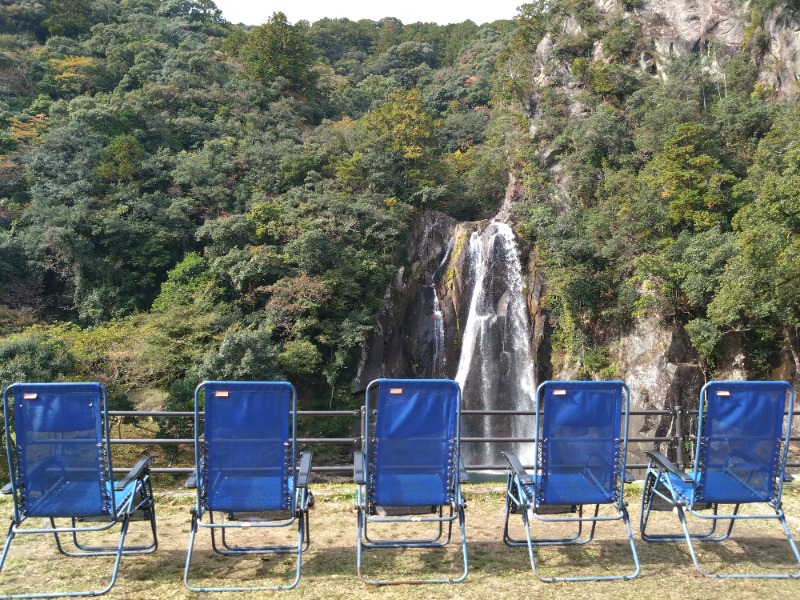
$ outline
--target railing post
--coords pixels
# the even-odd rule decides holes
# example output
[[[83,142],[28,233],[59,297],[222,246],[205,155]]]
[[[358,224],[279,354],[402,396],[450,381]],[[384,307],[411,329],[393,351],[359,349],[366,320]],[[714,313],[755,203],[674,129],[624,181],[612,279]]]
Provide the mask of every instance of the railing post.
[[[360,410],[360,450],[365,453],[366,450],[366,407],[361,405]]]
[[[677,443],[676,462],[678,467],[681,469],[685,469],[684,446],[684,440],[682,422],[682,408],[679,404],[674,407],[675,413],[676,435]]]

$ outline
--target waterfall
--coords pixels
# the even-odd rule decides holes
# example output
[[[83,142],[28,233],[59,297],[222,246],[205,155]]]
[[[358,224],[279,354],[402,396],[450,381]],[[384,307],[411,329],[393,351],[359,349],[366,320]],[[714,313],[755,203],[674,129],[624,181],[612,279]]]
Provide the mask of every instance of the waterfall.
[[[531,354],[527,307],[524,299],[522,269],[513,230],[506,223],[495,221],[471,235],[468,248],[469,276],[473,286],[468,316],[463,332],[461,352],[456,377],[462,388],[464,408],[488,410],[532,410],[535,395],[534,366]],[[480,419],[466,416],[462,436],[467,437],[533,437],[533,417],[509,416],[488,416]],[[464,443],[464,458],[467,465],[503,463],[499,451],[515,451],[525,465],[533,455],[532,443],[487,443]]]
[[[451,237],[447,245],[444,256],[436,270],[431,277],[432,304],[433,306],[432,318],[434,323],[434,348],[433,352],[434,372],[436,377],[444,377],[447,363],[444,351],[445,335],[443,315],[436,288],[436,284],[437,276],[448,261],[454,242],[454,237]]]

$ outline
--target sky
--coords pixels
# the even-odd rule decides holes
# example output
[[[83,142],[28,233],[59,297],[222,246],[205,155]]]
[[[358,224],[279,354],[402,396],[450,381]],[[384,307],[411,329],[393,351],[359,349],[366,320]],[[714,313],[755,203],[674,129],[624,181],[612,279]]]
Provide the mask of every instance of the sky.
[[[228,22],[255,25],[263,24],[274,12],[283,12],[291,23],[303,20],[313,22],[325,17],[334,18],[345,17],[354,21],[361,19],[378,20],[385,17],[394,17],[406,24],[418,22],[435,22],[441,25],[471,20],[478,25],[500,19],[512,19],[517,13],[517,8],[526,0],[400,0],[396,2],[381,2],[377,0],[292,0],[214,0]]]

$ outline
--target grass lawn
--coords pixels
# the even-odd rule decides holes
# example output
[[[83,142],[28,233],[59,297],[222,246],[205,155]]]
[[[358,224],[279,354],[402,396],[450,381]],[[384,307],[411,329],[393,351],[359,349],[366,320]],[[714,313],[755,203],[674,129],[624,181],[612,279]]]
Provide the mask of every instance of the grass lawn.
[[[312,546],[303,558],[303,574],[297,589],[281,593],[287,597],[332,598],[447,598],[486,599],[553,594],[587,598],[706,598],[717,597],[800,598],[800,580],[717,580],[701,577],[694,569],[685,544],[648,544],[638,539],[639,485],[626,487],[642,570],[638,579],[626,581],[546,584],[532,576],[526,548],[507,548],[502,542],[504,490],[500,484],[467,485],[464,490],[468,501],[467,526],[470,572],[465,583],[446,585],[372,587],[362,583],[356,578],[356,514],[353,507],[353,484],[312,484],[316,504],[311,513]],[[156,479],[159,550],[151,556],[123,558],[119,579],[107,598],[132,599],[190,598],[197,595],[185,589],[182,580],[190,523],[189,510],[195,498],[192,492]],[[51,536],[29,536],[17,540],[0,578],[0,592],[80,589],[81,584],[98,588],[112,565],[109,558],[64,558],[56,552]],[[701,562],[712,571],[798,570],[777,522],[737,524],[732,541],[700,546]],[[632,571],[629,549],[621,522],[599,524],[595,542],[583,547],[545,549],[536,553],[542,569],[549,574],[608,573]],[[198,582],[213,585],[239,585],[247,578],[288,580],[293,574],[292,558],[224,558],[211,555],[207,534],[202,534],[196,547],[196,559]],[[377,577],[395,573],[413,577],[441,576],[436,573],[460,573],[458,534],[454,532],[455,541],[445,550],[371,551],[365,555],[366,572]],[[800,488],[796,484],[784,489],[784,503],[795,539],[800,539]],[[658,527],[679,523],[672,513],[658,513],[656,523]],[[257,598],[266,593],[211,594],[212,598]],[[0,511],[11,515],[11,498],[2,497]],[[146,524],[133,522],[131,532],[136,540]]]

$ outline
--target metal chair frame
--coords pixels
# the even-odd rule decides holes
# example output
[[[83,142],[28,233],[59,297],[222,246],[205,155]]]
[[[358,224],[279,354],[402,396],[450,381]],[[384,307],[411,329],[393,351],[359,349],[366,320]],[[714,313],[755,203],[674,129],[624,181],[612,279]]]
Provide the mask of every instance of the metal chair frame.
[[[4,565],[14,538],[19,535],[53,534],[58,553],[71,557],[115,556],[110,578],[106,586],[94,590],[0,594],[0,598],[45,598],[95,596],[105,594],[114,586],[117,578],[122,556],[154,553],[158,546],[154,499],[149,470],[153,457],[143,457],[120,482],[113,482],[115,491],[123,491],[132,482],[136,483],[118,506],[116,494],[110,494],[110,508],[108,516],[82,517],[69,517],[71,526],[58,526],[55,519],[59,516],[44,517],[49,520],[50,527],[23,527],[27,518],[23,500],[24,487],[15,475],[19,459],[13,449],[18,447],[12,438],[11,405],[18,400],[25,400],[25,386],[30,384],[15,383],[5,389],[3,397],[6,449],[11,475],[11,489],[14,505],[12,520],[0,558],[0,572]],[[137,516],[150,522],[152,541],[145,545],[126,546],[125,541],[130,521]],[[109,432],[107,391],[98,383],[102,429],[102,443],[108,466],[108,473],[113,473]],[[80,543],[78,538],[80,534],[103,532],[111,529],[121,524],[119,543],[115,546],[93,546]],[[68,534],[76,551],[67,550],[61,539],[60,534]],[[41,388],[49,385],[66,386],[70,384],[31,384]],[[33,470],[48,468],[49,464],[39,464]],[[103,524],[80,526],[80,522],[87,523],[98,522]]]
[[[527,547],[533,572],[541,580],[547,582],[578,581],[628,580],[637,577],[640,572],[640,565],[630,524],[630,520],[623,494],[623,486],[628,480],[625,469],[625,462],[628,434],[628,418],[630,406],[630,390],[623,381],[606,382],[620,387],[623,398],[622,437],[619,448],[619,472],[614,474],[618,479],[618,491],[616,499],[610,505],[618,512],[614,516],[599,516],[600,504],[594,504],[593,516],[584,516],[584,505],[552,505],[536,502],[536,481],[524,468],[516,455],[510,452],[502,453],[509,465],[505,510],[503,541],[509,547]],[[571,577],[548,577],[541,574],[536,566],[535,547],[585,545],[593,540],[597,522],[620,521],[624,523],[628,537],[634,564],[634,572],[620,575],[595,575]],[[542,522],[575,523],[577,531],[574,535],[555,538],[535,538],[531,532],[531,517]],[[543,394],[548,386],[558,386],[566,388],[587,382],[563,381],[546,381],[538,386],[535,420],[537,465],[541,465],[542,440],[541,433]],[[509,530],[511,514],[520,514],[525,533],[525,539],[512,537]],[[577,517],[545,516],[578,512]],[[588,534],[583,533],[584,524],[591,524]]]
[[[457,583],[465,580],[468,574],[468,565],[467,542],[465,524],[465,510],[466,504],[461,492],[461,483],[467,479],[459,454],[461,410],[461,395],[459,387],[456,405],[456,438],[453,443],[455,454],[454,458],[453,497],[450,504],[430,507],[434,516],[401,515],[395,516],[380,516],[373,513],[368,501],[370,488],[373,484],[366,468],[370,463],[372,451],[370,441],[370,417],[377,415],[370,400],[370,391],[383,383],[402,380],[374,380],[367,386],[364,419],[365,442],[363,451],[357,451],[354,456],[354,480],[357,485],[356,498],[358,541],[357,548],[357,574],[363,582],[377,586],[403,584],[446,583]],[[449,544],[452,538],[453,524],[457,521],[460,526],[463,563],[463,572],[456,577],[425,579],[408,579],[396,580],[367,578],[364,574],[363,565],[363,549],[441,548]],[[437,535],[427,538],[409,538],[399,537],[388,539],[374,539],[369,536],[369,523],[377,524],[424,523],[433,525]],[[448,507],[449,513],[445,514],[443,508]]]
[[[195,390],[194,425],[195,429],[195,472],[189,479],[187,486],[197,488],[197,502],[191,511],[192,519],[189,545],[184,573],[184,584],[189,590],[201,592],[250,591],[268,591],[287,590],[296,587],[301,577],[302,555],[310,545],[309,510],[313,503],[313,498],[308,489],[308,481],[310,476],[312,453],[308,452],[301,453],[299,469],[297,465],[297,395],[294,386],[287,384],[291,389],[290,433],[291,453],[290,462],[295,489],[292,498],[292,508],[288,511],[265,511],[261,512],[239,511],[215,511],[204,507],[202,496],[202,485],[198,480],[203,467],[200,415],[200,398],[207,382],[202,382]],[[234,556],[268,554],[296,554],[295,576],[289,583],[281,585],[239,586],[222,587],[208,586],[196,586],[189,582],[196,534],[200,527],[210,530],[211,546],[214,553],[224,556]],[[250,545],[239,546],[228,542],[228,534],[243,530],[284,528],[294,524],[298,526],[297,543],[293,545],[280,544]],[[214,512],[221,513],[221,518],[215,521]],[[203,517],[207,512],[209,521],[204,523]],[[239,383],[235,382],[215,382],[220,383]],[[217,530],[220,538],[217,542]]]
[[[736,520],[778,520],[788,541],[795,559],[800,567],[800,553],[787,524],[781,501],[782,490],[784,481],[793,411],[794,391],[788,383],[782,382],[785,386],[788,405],[788,415],[782,439],[775,440],[782,445],[778,462],[779,472],[774,483],[772,497],[766,502],[747,502],[747,504],[763,504],[773,510],[772,514],[767,513],[750,515],[738,514],[743,503],[733,504],[733,510],[726,514],[719,514],[719,502],[696,501],[685,497],[675,486],[670,478],[671,474],[692,487],[692,499],[697,486],[696,478],[680,469],[662,453],[655,451],[646,452],[650,460],[646,474],[641,503],[640,532],[642,539],[648,542],[673,542],[686,541],[695,568],[706,577],[717,578],[766,578],[773,579],[800,578],[800,570],[796,573],[709,573],[701,567],[693,542],[721,542],[729,539]],[[678,515],[681,528],[680,533],[657,534],[647,533],[646,529],[651,512],[659,509],[653,507],[656,501],[669,508]],[[700,409],[698,417],[698,441],[702,437],[708,396],[711,390],[731,385],[751,387],[755,390],[764,384],[774,386],[779,382],[735,382],[713,381],[703,386],[700,393]],[[689,532],[687,514],[702,520],[711,521],[709,530],[703,532]],[[704,465],[703,444],[697,443],[695,450],[694,465]],[[730,521],[724,533],[715,536],[718,521]],[[709,509],[712,514],[704,514],[700,511]]]

